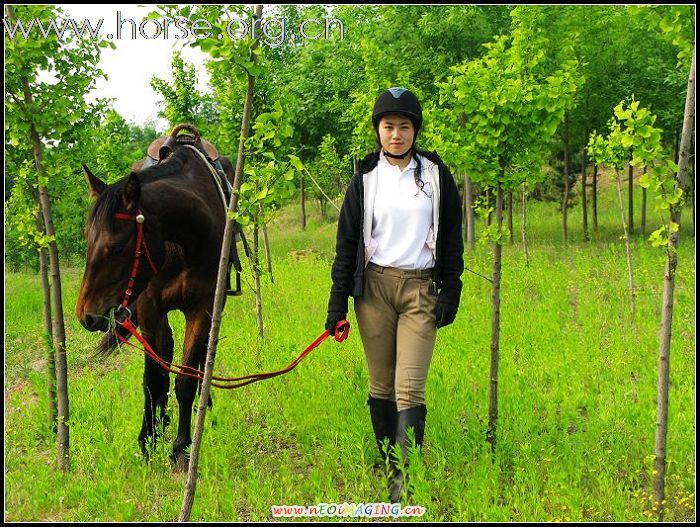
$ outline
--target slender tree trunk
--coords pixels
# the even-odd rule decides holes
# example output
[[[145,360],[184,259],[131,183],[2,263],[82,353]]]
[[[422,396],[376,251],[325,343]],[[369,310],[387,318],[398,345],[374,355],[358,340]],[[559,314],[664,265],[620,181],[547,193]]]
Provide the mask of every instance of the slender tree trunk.
[[[526,229],[526,222],[527,214],[526,216],[527,194],[527,183],[523,183],[522,202],[522,235],[523,245],[525,257],[526,266],[529,266],[529,254],[527,242]]]
[[[487,227],[491,225],[492,214],[491,207],[491,193],[490,188],[487,187],[485,192],[486,194],[486,198],[487,208],[489,211],[486,220],[486,225]]]
[[[642,186],[642,203],[641,208],[642,206],[641,215],[641,232],[643,236],[646,236],[646,222],[647,200],[647,189]],[[644,167],[644,173],[648,172],[647,171],[647,167]]]
[[[694,176],[695,158],[693,155],[693,161],[689,163],[688,173],[686,177],[686,182],[683,188],[688,195],[688,199],[690,200],[692,208],[692,214],[693,236],[695,232],[695,202],[694,197],[695,181]],[[691,152],[695,152],[695,132],[693,129],[691,136]]]
[[[597,201],[597,190],[598,168],[598,164],[594,164],[594,168],[592,182],[592,202],[593,224],[593,228],[596,233],[599,227],[598,226]]]
[[[509,235],[509,242],[511,246],[514,240],[513,229],[513,195],[512,190],[509,190],[507,194],[508,221]]]
[[[204,377],[201,387],[195,429],[191,449],[188,477],[182,506],[179,518],[180,523],[189,521],[191,510],[193,504],[196,488],[200,447],[204,426],[204,421],[210,396],[211,383],[221,322],[223,305],[225,297],[227,268],[233,230],[233,223],[228,213],[226,223],[220,256],[214,304],[212,310],[212,326],[209,335]],[[229,204],[228,211],[232,213],[238,210],[238,192],[241,186],[245,156],[245,142],[248,138],[255,82],[255,78],[248,73],[247,80],[247,88],[240,134],[238,155],[233,188]],[[255,19],[259,20],[262,15],[262,5],[256,5]],[[251,52],[250,60],[255,64],[257,55]],[[258,44],[257,38],[252,47],[253,51]]]
[[[267,271],[270,277],[270,281],[274,284],[274,279],[273,274],[271,252],[266,224],[265,222],[262,226],[263,235],[266,254]]]
[[[564,146],[564,188],[562,200],[562,220],[563,238],[564,244],[568,243],[568,205],[569,183],[569,171],[568,148],[568,136]]]
[[[260,274],[259,241],[259,227],[256,223],[253,228],[253,270],[256,296],[256,315],[258,331],[261,338],[264,337],[262,305],[262,298]]]
[[[56,384],[56,375],[55,352],[53,342],[52,317],[51,306],[51,288],[48,274],[49,270],[48,253],[46,248],[42,247],[39,252],[39,259],[43,296],[43,315],[47,356],[47,386],[49,407],[50,425],[53,432],[57,434],[57,418],[58,414]],[[31,187],[35,205],[37,206],[36,219],[37,232],[44,233],[44,219],[41,210],[39,193],[37,189]]]
[[[633,197],[634,167],[628,163],[628,229],[630,234],[634,232],[634,213],[633,215],[634,208],[633,203],[634,195]]]
[[[306,223],[305,200],[305,182],[303,172],[300,176],[300,190],[301,212],[301,220],[302,230],[306,230]]]
[[[616,179],[620,210],[624,233],[625,244],[627,256],[627,260],[629,284],[630,305],[632,318],[634,319],[635,311],[635,287],[633,275],[631,252],[628,230],[625,219],[623,198],[622,197],[622,186],[620,172],[616,167]]]
[[[59,470],[66,471],[70,469],[69,412],[66,345],[59,257],[52,215],[52,209],[47,189],[39,183],[38,191],[44,223],[45,234],[53,239],[49,244],[48,252],[51,275],[51,296],[53,317],[52,322],[52,330],[53,342],[56,355],[56,379],[58,405],[57,428],[58,466]],[[44,176],[43,158],[40,137],[33,123],[29,124],[36,169],[40,178]],[[25,103],[29,109],[33,106],[33,99],[27,78],[21,77],[23,87]]]
[[[661,328],[659,374],[657,396],[657,421],[655,441],[654,480],[654,501],[659,514],[659,520],[663,522],[665,491],[666,454],[666,445],[668,418],[668,392],[670,365],[671,336],[674,298],[675,274],[677,263],[677,249],[680,230],[669,236],[667,247],[667,259],[665,272]],[[691,139],[695,110],[694,96],[695,62],[695,46],[693,52],[687,91],[678,167],[677,185],[687,188],[690,164],[691,146]],[[682,207],[672,208],[671,221],[679,225]]]
[[[500,317],[500,291],[501,269],[501,249],[502,247],[500,243],[493,243],[494,256],[492,298],[492,327],[491,350],[490,381],[490,395],[489,418],[486,441],[491,444],[492,454],[495,454],[498,413],[498,379],[499,357]],[[497,191],[496,216],[496,221],[500,231],[502,224],[503,191],[499,183]],[[503,176],[504,170],[502,169],[501,176]]]
[[[676,130],[674,136],[674,161],[677,165],[679,161],[679,153],[680,137],[682,130],[682,124],[680,127],[676,128]]]
[[[475,228],[474,221],[473,198],[473,189],[471,179],[466,175],[464,176],[465,200],[465,213],[466,237],[467,247],[469,250],[473,250],[475,245]]]
[[[588,226],[587,196],[587,179],[586,175],[587,161],[587,156],[586,149],[584,146],[582,156],[583,162],[583,166],[581,175],[582,185],[581,183],[582,191],[582,212],[583,226],[584,240],[589,241]],[[588,137],[588,133],[586,133],[586,137]]]

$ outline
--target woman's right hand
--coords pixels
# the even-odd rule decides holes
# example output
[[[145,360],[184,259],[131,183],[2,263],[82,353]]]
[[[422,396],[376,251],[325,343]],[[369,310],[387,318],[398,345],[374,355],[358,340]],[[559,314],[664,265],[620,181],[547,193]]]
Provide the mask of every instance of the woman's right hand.
[[[325,329],[329,331],[331,335],[335,334],[335,330],[339,321],[346,320],[347,313],[333,311],[329,311],[328,314],[325,326]]]

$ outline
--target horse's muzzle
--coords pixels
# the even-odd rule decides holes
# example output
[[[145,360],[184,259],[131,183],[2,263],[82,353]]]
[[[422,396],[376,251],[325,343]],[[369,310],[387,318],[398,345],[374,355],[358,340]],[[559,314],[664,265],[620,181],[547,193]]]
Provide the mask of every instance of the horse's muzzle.
[[[89,314],[85,314],[84,318],[80,318],[80,321],[84,328],[91,332],[100,331],[107,331],[109,328],[108,320],[107,317],[92,314],[88,313]]]

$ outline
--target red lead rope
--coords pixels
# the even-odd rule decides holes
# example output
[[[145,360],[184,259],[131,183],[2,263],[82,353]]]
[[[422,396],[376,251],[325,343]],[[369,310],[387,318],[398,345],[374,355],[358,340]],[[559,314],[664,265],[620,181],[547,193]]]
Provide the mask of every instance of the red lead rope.
[[[123,322],[118,322],[127,330],[143,345],[145,353],[161,367],[168,372],[202,380],[204,379],[204,372],[189,366],[169,363],[158,355],[138,331],[131,321],[131,311],[128,307],[132,295],[132,291],[139,268],[142,247],[153,273],[157,274],[157,269],[151,257],[143,232],[143,225],[145,218],[142,211],[138,210],[136,215],[117,213],[113,216],[119,220],[136,221],[137,235],[134,260],[130,277],[122,302],[116,310],[128,313]],[[314,349],[330,336],[331,331],[327,330],[316,339],[291,363],[284,369],[268,373],[260,373],[234,378],[212,376],[212,379],[221,382],[212,382],[212,386],[227,389],[231,389],[241,387],[251,383],[281,375],[292,370]],[[343,342],[348,336],[350,325],[348,321],[342,320],[336,325],[334,336],[337,342]],[[120,341],[133,347],[138,347],[130,343],[117,332],[117,336]]]
[[[241,387],[254,382],[275,377],[287,373],[296,367],[311,351],[317,347],[330,336],[331,331],[327,330],[320,335],[293,361],[284,369],[267,373],[258,373],[241,377],[229,378],[212,375],[212,379],[220,382],[212,382],[212,386],[224,389],[232,389]],[[129,318],[122,324],[144,347],[144,352],[159,365],[168,372],[203,380],[204,372],[192,367],[170,363],[159,357],[145,339],[136,329]],[[348,321],[344,320],[338,323],[335,330],[334,337],[337,342],[345,341],[349,333],[350,325]],[[119,340],[126,344],[136,347],[125,339],[117,333]]]

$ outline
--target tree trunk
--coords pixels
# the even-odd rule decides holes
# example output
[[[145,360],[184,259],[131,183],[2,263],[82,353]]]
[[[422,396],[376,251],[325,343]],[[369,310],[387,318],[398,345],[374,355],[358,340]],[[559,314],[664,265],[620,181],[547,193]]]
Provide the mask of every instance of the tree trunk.
[[[225,297],[227,268],[233,230],[233,223],[228,213],[226,223],[220,256],[214,304],[212,308],[212,324],[208,341],[207,356],[205,364],[205,374],[201,386],[195,429],[191,447],[190,461],[187,482],[182,506],[179,518],[181,522],[189,521],[190,514],[194,499],[196,488],[200,447],[204,426],[204,421],[210,396],[211,383],[221,322],[223,305]],[[247,79],[247,90],[245,99],[234,182],[228,209],[229,213],[237,212],[239,190],[241,186],[245,155],[245,142],[248,137],[252,107],[255,78],[248,74]],[[251,48],[251,62],[255,64],[257,55],[252,52],[258,45],[257,38]],[[262,15],[262,5],[256,5],[255,19],[259,20]]]
[[[256,222],[253,228],[253,271],[255,287],[256,309],[256,315],[258,331],[261,338],[264,337],[262,305],[262,298],[260,274],[259,241],[259,227]]]
[[[677,165],[679,161],[679,153],[680,137],[682,130],[682,124],[681,127],[676,128],[676,130],[674,136],[674,161]]]
[[[633,275],[631,252],[629,236],[625,219],[623,198],[622,197],[622,185],[619,171],[616,167],[616,179],[620,210],[624,233],[625,244],[627,256],[627,260],[629,284],[630,304],[632,320],[634,319],[635,311],[635,287]]]
[[[667,250],[667,259],[664,280],[664,287],[661,328],[659,374],[657,396],[657,421],[655,441],[654,478],[654,499],[659,515],[659,520],[663,522],[665,489],[667,421],[668,415],[668,392],[670,365],[671,336],[674,298],[675,277],[679,231],[669,235]],[[678,167],[677,185],[687,185],[690,164],[691,146],[691,139],[694,117],[694,110],[695,46],[693,52],[687,91]],[[672,209],[671,221],[679,225],[682,207],[678,206]]]
[[[58,413],[57,404],[56,381],[56,367],[53,340],[51,303],[51,294],[50,283],[48,273],[49,266],[48,259],[48,250],[43,246],[39,251],[39,259],[43,298],[43,315],[47,356],[47,386],[49,407],[50,425],[53,432],[57,434],[57,419]],[[44,218],[41,212],[40,199],[38,190],[30,186],[37,209],[36,216],[36,224],[38,232],[44,233]]]
[[[529,266],[529,255],[527,242],[526,231],[526,215],[527,193],[527,183],[523,183],[522,208],[522,235],[523,245],[525,257],[526,266]]]
[[[473,189],[470,177],[466,175],[464,176],[465,200],[465,213],[466,237],[467,247],[469,250],[473,250],[475,245],[475,228],[474,221],[473,198]]]
[[[628,164],[628,230],[631,235],[634,231],[634,213],[633,215],[634,208],[633,204],[634,196],[633,197],[634,167],[630,164]]]
[[[46,187],[39,183],[38,188],[39,200],[44,222],[45,234],[53,239],[49,244],[48,254],[51,273],[51,296],[53,316],[52,323],[52,334],[55,353],[57,397],[57,431],[58,469],[65,472],[70,469],[69,410],[66,345],[59,257],[50,201]],[[40,178],[44,176],[43,158],[40,137],[33,123],[29,124],[36,169]],[[22,77],[21,81],[23,85],[24,97],[27,107],[31,108],[33,104],[33,99],[27,78]]]
[[[495,454],[498,411],[498,378],[499,356],[500,318],[500,291],[501,269],[501,242],[493,243],[494,256],[493,275],[492,298],[492,327],[491,350],[490,379],[490,395],[489,418],[486,441],[491,444],[492,454]],[[502,223],[503,191],[499,183],[497,191],[496,216],[497,224],[500,232]],[[501,176],[503,176],[504,170],[502,169]]]
[[[266,255],[267,271],[270,277],[270,281],[274,284],[274,280],[272,266],[271,253],[269,241],[268,234],[266,227],[266,222],[262,226],[265,249]]]
[[[641,232],[643,236],[646,236],[646,221],[647,199],[647,189],[642,186],[642,203],[641,208],[642,206],[641,215]],[[647,167],[644,168],[644,173],[648,172],[647,171]]]
[[[568,243],[568,205],[569,183],[569,170],[568,149],[568,145],[565,141],[564,148],[564,188],[562,200],[562,218],[563,240],[564,244]]]
[[[583,164],[581,176],[582,184],[581,183],[582,191],[582,210],[583,228],[584,240],[589,241],[588,226],[587,196],[587,179],[586,174],[587,156],[586,149],[584,146],[582,156],[583,160]],[[588,137],[588,133],[586,133],[586,137]]]
[[[305,187],[304,189],[305,184],[303,172],[300,176],[300,190],[301,212],[301,222],[302,230],[305,230],[306,226],[305,200]]]
[[[509,190],[507,196],[508,219],[509,237],[509,242],[511,246],[514,240],[513,235],[513,195],[512,190]]]
[[[592,202],[593,224],[593,228],[596,233],[598,230],[598,225],[597,202],[597,190],[598,168],[598,164],[594,164],[594,168],[592,182]]]
[[[487,210],[489,210],[486,220],[486,225],[487,227],[491,225],[492,214],[491,207],[491,193],[490,188],[487,187],[485,192],[486,196]]]

